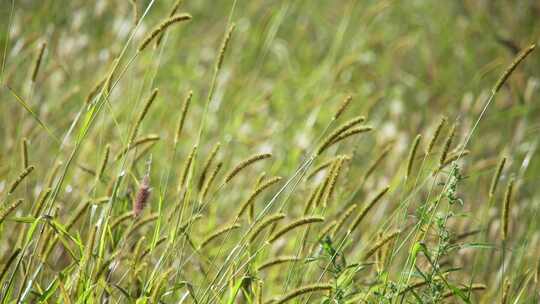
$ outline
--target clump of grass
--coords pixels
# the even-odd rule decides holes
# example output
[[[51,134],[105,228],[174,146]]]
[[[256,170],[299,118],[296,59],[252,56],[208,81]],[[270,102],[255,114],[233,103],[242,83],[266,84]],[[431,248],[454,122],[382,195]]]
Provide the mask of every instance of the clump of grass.
[[[318,5],[285,5],[262,18],[253,18],[263,4],[215,1],[210,3],[215,12],[230,8],[228,16],[208,14],[209,5],[194,5],[199,19],[177,37],[171,28],[192,18],[180,11],[181,0],[164,5],[159,1],[129,1],[120,5],[88,6],[73,0],[79,17],[56,20],[67,16],[61,9],[52,14],[32,14],[32,24],[25,24],[29,10],[9,13],[0,77],[15,100],[2,105],[0,184],[0,256],[0,303],[66,302],[193,303],[348,303],[537,302],[538,262],[534,221],[537,142],[530,136],[535,127],[536,99],[535,60],[510,83],[510,77],[536,48],[534,44],[520,51],[521,36],[495,38],[516,55],[489,92],[473,86],[463,90],[464,73],[456,78],[453,71],[480,71],[474,48],[466,46],[472,39],[464,39],[463,68],[456,65],[424,66],[429,60],[417,60],[415,69],[429,71],[412,78],[403,69],[408,49],[414,46],[421,53],[447,56],[448,51],[438,45],[446,37],[434,37],[428,52],[421,38],[428,32],[420,27],[399,33],[401,41],[375,57],[355,54],[351,40],[374,49],[395,42],[394,32],[385,32],[384,19],[374,18],[382,8],[393,17],[395,8],[387,5],[347,6],[337,24],[318,22],[341,12]],[[520,196],[515,195],[518,183],[508,178],[497,222],[490,215],[510,158],[518,160]],[[446,118],[436,119],[431,137],[422,142],[426,127],[442,108],[448,111],[468,132],[464,142],[457,145],[458,125],[449,126]],[[504,25],[524,32],[538,22],[528,14],[513,18],[504,15]],[[256,154],[236,163],[236,159],[251,149],[267,150],[276,150],[273,165],[258,173],[255,166],[272,155]],[[462,16],[443,1],[441,10],[429,10],[427,23]],[[493,30],[476,21],[461,28],[464,38]],[[374,40],[353,29],[375,22],[382,35]],[[324,101],[338,90],[350,91],[333,111]],[[500,60],[487,64],[470,83],[482,83]],[[294,27],[306,9],[320,17],[306,26]],[[418,7],[399,6],[400,14],[422,13],[435,4]],[[463,92],[462,106],[449,106],[450,92]],[[47,44],[31,30],[47,23]],[[224,62],[235,36],[238,46],[227,67]],[[316,45],[330,36],[334,41],[327,52]],[[155,17],[163,18],[140,38],[139,34]],[[512,11],[513,4],[499,2],[495,11]],[[392,186],[392,202],[373,212],[389,193]],[[305,33],[316,35],[316,44],[304,43]],[[499,53],[498,44],[491,44],[482,53]],[[155,179],[160,181],[155,203],[151,187]],[[208,45],[221,38],[221,44],[213,55]],[[493,159],[506,144],[505,158]],[[251,33],[264,33],[264,39],[251,39]],[[519,212],[519,221],[512,221],[511,211]],[[263,301],[263,292],[278,296]],[[253,67],[253,55],[264,59]],[[79,28],[93,28],[78,37]],[[19,67],[30,58],[28,71]],[[229,171],[222,174],[223,164],[231,164]],[[201,103],[194,92],[207,95]],[[188,115],[200,124],[188,125]],[[131,100],[141,101],[134,112]],[[164,102],[157,103],[158,87]],[[36,3],[35,12],[47,12]],[[486,285],[471,283],[480,277]],[[143,133],[146,126],[157,134]],[[469,2],[464,10],[477,8]],[[473,291],[488,289],[483,295]],[[422,101],[408,103],[419,96]]]

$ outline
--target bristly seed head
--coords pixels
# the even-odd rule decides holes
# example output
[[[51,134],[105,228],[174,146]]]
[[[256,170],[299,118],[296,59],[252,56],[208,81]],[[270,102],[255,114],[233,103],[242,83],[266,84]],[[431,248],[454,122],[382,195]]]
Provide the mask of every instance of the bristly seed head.
[[[148,174],[146,174],[141,182],[137,193],[133,204],[133,213],[134,217],[138,217],[141,213],[145,207],[147,203],[151,193],[150,182],[150,178]]]

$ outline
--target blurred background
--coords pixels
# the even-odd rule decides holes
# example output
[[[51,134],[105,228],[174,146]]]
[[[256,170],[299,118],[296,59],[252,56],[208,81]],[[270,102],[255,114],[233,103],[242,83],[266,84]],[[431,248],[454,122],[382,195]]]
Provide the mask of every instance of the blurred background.
[[[29,161],[37,167],[21,194],[35,199],[43,189],[45,181],[57,163],[65,163],[75,146],[80,123],[78,116],[84,113],[89,94],[110,70],[115,58],[123,54],[114,78],[116,82],[108,101],[78,151],[58,199],[62,203],[58,210],[59,218],[66,217],[80,201],[97,196],[107,186],[91,187],[92,171],[99,164],[107,144],[111,144],[111,155],[115,157],[122,149],[134,120],[151,88],[159,87],[159,96],[141,127],[140,135],[156,134],[161,140],[151,144],[133,168],[139,178],[151,153],[153,179],[162,187],[174,189],[168,178],[179,177],[185,159],[196,141],[221,42],[231,23],[236,25],[212,98],[199,151],[203,156],[208,154],[216,142],[221,142],[224,165],[228,168],[253,153],[271,152],[274,156],[272,163],[260,171],[289,177],[307,156],[345,97],[352,95],[348,116],[364,115],[375,131],[336,147],[335,152],[352,153],[352,159],[338,196],[347,198],[357,188],[364,174],[383,151],[388,154],[369,180],[365,179],[357,197],[362,200],[386,184],[398,187],[411,143],[417,134],[422,134],[427,142],[442,117],[458,125],[453,149],[465,148],[471,152],[463,161],[465,181],[459,196],[465,201],[462,213],[471,211],[465,224],[455,224],[461,232],[475,228],[486,214],[496,231],[499,226],[499,209],[485,206],[487,188],[500,156],[509,156],[501,184],[506,184],[511,174],[517,177],[518,191],[512,217],[517,220],[514,229],[516,251],[523,250],[517,265],[535,265],[540,247],[536,213],[540,207],[538,187],[540,172],[538,145],[540,126],[540,57],[537,51],[517,68],[479,122],[466,148],[463,144],[476,124],[494,84],[519,51],[540,40],[540,0],[504,1],[478,0],[444,1],[409,0],[270,1],[182,1],[178,11],[192,14],[192,20],[169,28],[158,47],[154,44],[137,54],[137,47],[147,34],[165,19],[176,1],[147,1],[73,0],[0,0],[0,56],[2,63],[0,104],[0,191],[20,173],[20,147],[23,137],[29,140]],[[222,198],[201,231],[205,233],[223,223],[239,199],[245,196],[257,174],[239,180],[239,191],[232,191]],[[193,90],[193,100],[175,159],[171,157],[173,137],[183,100]],[[301,214],[302,204],[309,192],[305,184],[291,195],[292,214]],[[0,257],[6,256],[15,239],[4,229],[0,249]],[[31,80],[37,54],[44,41],[47,47],[35,81]],[[388,201],[367,223],[380,223],[393,207]],[[13,97],[16,92],[34,112],[35,118]],[[489,287],[495,295],[501,285],[500,278]],[[115,164],[110,175],[121,171]],[[487,271],[482,279],[492,282]],[[32,207],[29,199],[22,210]],[[532,286],[527,299],[533,301]],[[35,121],[39,118],[49,131]],[[88,223],[80,225],[86,232]]]

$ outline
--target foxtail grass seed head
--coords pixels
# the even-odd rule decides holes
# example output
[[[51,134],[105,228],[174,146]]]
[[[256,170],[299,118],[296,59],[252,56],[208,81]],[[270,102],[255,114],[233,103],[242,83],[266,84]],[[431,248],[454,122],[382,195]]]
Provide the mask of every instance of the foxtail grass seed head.
[[[101,180],[102,177],[107,165],[110,153],[110,144],[107,144],[105,148],[105,150],[104,155],[102,159],[101,164],[97,173],[97,180]]]
[[[192,149],[185,162],[183,172],[180,178],[180,182],[179,187],[182,188],[185,184],[189,176],[190,172],[197,149],[197,145],[194,145]]]
[[[336,220],[332,220],[321,229],[317,238],[317,241],[319,241],[313,244],[315,245],[314,247],[313,246],[311,251],[313,251],[313,249],[317,244],[327,236],[331,235],[331,231],[336,227],[337,223],[337,221]]]
[[[515,182],[514,177],[511,177],[506,189],[503,205],[502,220],[502,238],[503,240],[507,240],[508,233],[509,227],[509,218],[510,206],[512,198],[514,183]]]
[[[337,222],[334,229],[333,230],[332,236],[337,233],[339,232],[339,231],[343,226],[348,218],[357,207],[357,204],[353,204],[347,208],[341,215],[337,221]]]
[[[270,237],[269,242],[271,243],[273,242],[288,232],[300,226],[315,223],[322,222],[324,221],[324,217],[314,216],[308,216],[296,220],[292,222],[276,232]]]
[[[333,289],[333,285],[328,283],[315,283],[317,284],[312,284],[303,286],[293,290],[280,298],[275,302],[272,303],[275,304],[282,304],[287,302],[299,296],[309,293],[317,292],[322,291],[330,291]]]
[[[94,225],[91,229],[85,248],[85,254],[84,258],[83,263],[88,263],[88,262],[92,256],[93,249],[95,244],[96,235],[99,227],[98,225]]]
[[[223,164],[221,163],[223,162],[219,162],[214,169],[210,175],[210,176],[207,181],[204,185],[201,191],[201,199],[203,199],[207,196],[208,192],[214,181],[221,169]]]
[[[105,83],[107,81],[108,77],[108,76],[99,81],[99,82],[95,84],[91,91],[90,91],[86,97],[85,102],[87,104],[91,103],[94,98]]]
[[[79,219],[81,219],[86,212],[89,208],[91,206],[91,202],[89,201],[85,203],[76,210],[75,213],[66,224],[66,229],[71,229]]]
[[[219,151],[220,147],[220,143],[218,141],[214,147],[205,162],[199,180],[198,185],[198,189],[201,190],[205,182],[207,174],[211,167],[216,156]]]
[[[248,207],[253,204],[258,195],[263,191],[273,185],[279,182],[282,178],[278,176],[270,179],[257,187],[249,197],[242,205],[239,210],[237,214],[236,219],[239,219]]]
[[[28,150],[28,142],[27,138],[23,138],[23,139],[21,143],[21,150],[22,166],[23,168],[27,168],[29,167]]]
[[[315,201],[319,195],[322,188],[322,185],[319,185],[313,189],[305,205],[303,214],[306,215],[310,212],[309,211],[313,205],[314,205]]]
[[[365,117],[361,116],[358,116],[346,122],[339,127],[329,135],[325,139],[322,143],[317,150],[317,155],[319,155],[331,146],[336,143],[346,138],[356,134],[372,131],[372,127],[355,127],[365,121]]]
[[[123,149],[116,155],[115,160],[120,160],[124,155],[125,157],[126,153],[142,145],[147,144],[151,144],[160,140],[160,136],[156,134],[150,134],[145,136],[144,136],[135,140],[130,144],[132,145],[127,146]]]
[[[42,192],[34,206],[33,210],[32,215],[37,218],[40,215],[43,208],[45,202],[48,198],[52,191],[52,188],[49,187],[42,191]]]
[[[257,271],[260,271],[266,268],[279,265],[284,263],[300,261],[301,259],[297,257],[293,256],[279,256],[275,258],[273,258],[264,262],[259,266],[257,267]]]
[[[132,6],[133,24],[136,25],[139,21],[139,14],[138,9],[137,0],[131,0],[128,2],[130,2]]]
[[[104,81],[103,87],[106,99],[111,94],[113,87],[114,82],[113,79],[117,70],[118,66],[119,66],[120,58],[115,58],[112,62],[111,66],[112,66],[111,70],[108,73]]]
[[[228,183],[233,178],[241,171],[254,163],[262,160],[267,159],[272,157],[272,154],[268,153],[264,153],[262,154],[257,154],[250,157],[242,161],[233,168],[226,176],[223,183],[224,184]]]
[[[336,161],[332,171],[329,178],[328,188],[324,195],[322,203],[323,208],[327,208],[328,202],[332,196],[335,189],[336,185],[338,179],[343,166],[343,164],[345,160],[342,156],[336,160]]]
[[[285,218],[285,214],[281,213],[275,213],[277,214],[268,215],[261,219],[254,227],[248,238],[250,243],[252,243],[263,230],[270,225],[276,222]]]
[[[44,53],[48,43],[44,42],[42,44],[41,42],[39,49],[38,54],[34,63],[33,69],[32,72],[32,79],[31,77],[32,82],[35,82],[37,78],[37,77],[40,67],[42,64]]]
[[[511,285],[511,283],[509,279],[507,277],[504,281],[503,287],[503,291],[501,300],[501,304],[506,304],[508,303]]]
[[[446,123],[447,118],[446,117],[442,117],[433,134],[426,150],[426,155],[430,154],[434,147],[440,135],[442,129]]]
[[[34,166],[29,166],[22,171],[14,182],[12,182],[12,183],[8,189],[8,195],[12,194],[16,189],[21,182],[34,170]]]
[[[178,230],[179,231],[183,232],[184,231],[188,228],[190,227],[196,222],[202,218],[202,215],[200,214],[195,214],[189,218],[183,223],[180,226]]]
[[[495,173],[492,178],[489,190],[489,196],[491,199],[494,195],[496,191],[497,187],[499,181],[506,162],[506,157],[502,157],[498,165]]]
[[[384,188],[362,209],[355,219],[351,224],[348,230],[348,233],[352,233],[359,225],[362,220],[366,215],[374,206],[389,190],[389,186],[388,186]]]
[[[204,247],[213,240],[222,235],[232,230],[234,230],[239,228],[242,226],[239,224],[231,224],[233,225],[229,225],[217,230],[212,233],[205,239],[201,243],[199,248],[201,249]]]
[[[389,145],[384,148],[371,165],[366,171],[363,178],[364,181],[368,179],[371,175],[371,174],[375,172],[375,171],[383,161],[389,153],[391,151],[392,147],[393,146]]]
[[[191,102],[192,97],[194,92],[190,91],[189,91],[184,101],[180,117],[177,125],[177,129],[175,135],[174,142],[175,146],[178,142],[181,136],[184,126]]]
[[[142,218],[132,225],[130,230],[126,233],[126,237],[130,237],[132,235],[142,227],[158,219],[159,215],[158,213],[154,213]]]
[[[341,104],[333,118],[333,120],[335,120],[339,119],[339,118],[347,108],[350,104],[352,100],[352,96],[350,95],[348,96],[347,96]]]
[[[20,248],[16,248],[12,253],[5,263],[0,274],[0,284],[4,283],[3,282],[4,277],[7,275],[11,266],[19,255],[21,253],[22,249]]]
[[[47,187],[51,187],[55,180],[61,167],[63,164],[63,162],[59,161],[60,162],[56,162],[49,174],[47,181]]]
[[[398,236],[401,232],[400,230],[397,230],[393,232],[385,236],[384,236],[373,245],[369,251],[367,251],[363,257],[363,261],[368,259],[380,248],[391,240]]]
[[[334,167],[336,166],[336,162],[334,162],[331,167],[330,171],[325,178],[323,182],[320,186],[312,204],[316,207],[320,206],[321,203],[328,188],[330,181],[332,172],[334,171]]]
[[[334,163],[335,159],[333,158],[322,163],[316,167],[308,174],[307,179],[309,180],[320,172],[324,170]]]
[[[521,52],[517,56],[510,65],[504,72],[498,80],[495,85],[492,91],[494,93],[498,92],[513,72],[522,61],[534,50],[536,46],[535,44],[532,44],[529,46]]]
[[[182,0],[176,0],[176,1],[170,11],[169,16],[170,17],[174,16],[177,12],[182,2]],[[165,33],[165,31],[161,32],[156,40],[156,48],[159,46],[162,40]]]
[[[419,133],[415,138],[413,142],[412,146],[409,153],[407,165],[406,175],[406,179],[409,179],[409,177],[412,171],[414,161],[416,154],[416,152],[422,137]]]
[[[0,223],[2,223],[7,216],[12,212],[19,206],[22,204],[23,200],[24,199],[19,199],[17,200],[7,207],[0,211]]]
[[[128,145],[129,146],[131,146],[137,135],[140,125],[144,119],[147,114],[149,109],[153,103],[158,93],[158,89],[154,89],[151,94],[146,101],[142,110],[139,115],[138,119],[137,119],[132,131]]]
[[[439,166],[439,170],[441,170],[443,169],[452,163],[456,161],[465,157],[470,154],[470,150],[459,150],[455,152],[449,154],[444,162],[444,163]]]
[[[236,27],[237,26],[233,23],[229,28],[225,37],[222,43],[216,64],[215,69],[219,71],[223,63],[225,54],[227,50],[229,44],[233,33]]]
[[[138,48],[138,52],[140,52],[144,50],[159,34],[163,32],[169,27],[174,24],[184,21],[187,21],[192,19],[191,15],[183,13],[181,14],[177,14],[171,17],[170,17],[164,21],[149,34],[146,37]]]
[[[134,216],[134,212],[133,211],[129,211],[120,215],[113,220],[110,226],[111,231],[112,231],[117,227],[128,220]]]
[[[456,125],[454,124],[450,130],[445,142],[440,158],[439,162],[439,166],[443,166],[447,158],[448,153],[452,144],[455,135],[456,129]]]
[[[484,290],[488,287],[485,284],[475,283],[468,285],[465,287],[460,288],[461,292],[476,291]],[[442,299],[450,298],[451,297],[456,295],[456,293],[452,290],[446,292],[442,295]]]
[[[335,144],[351,136],[362,133],[368,132],[373,130],[373,128],[368,126],[364,127],[358,127],[352,128],[344,132],[339,135],[332,141],[331,145]]]
[[[262,171],[264,172],[260,173],[254,186],[254,192],[261,186],[266,177],[266,172]],[[255,211],[254,204],[250,204],[248,208],[249,215],[248,220],[249,218],[249,223],[251,223],[254,221],[255,217]]]
[[[142,212],[146,205],[149,199],[151,193],[150,182],[150,178],[148,174],[146,174],[143,178],[143,179],[139,186],[133,205],[133,213],[134,217],[138,217]]]

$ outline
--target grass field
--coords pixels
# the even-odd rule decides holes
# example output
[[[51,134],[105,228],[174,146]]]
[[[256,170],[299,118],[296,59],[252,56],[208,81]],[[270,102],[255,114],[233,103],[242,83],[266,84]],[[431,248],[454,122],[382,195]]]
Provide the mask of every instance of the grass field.
[[[533,0],[507,1],[347,0],[331,1],[153,0],[109,1],[59,0],[1,0],[0,9],[0,303],[389,303],[540,303],[540,149],[540,52],[534,49],[540,38],[540,2]]]

